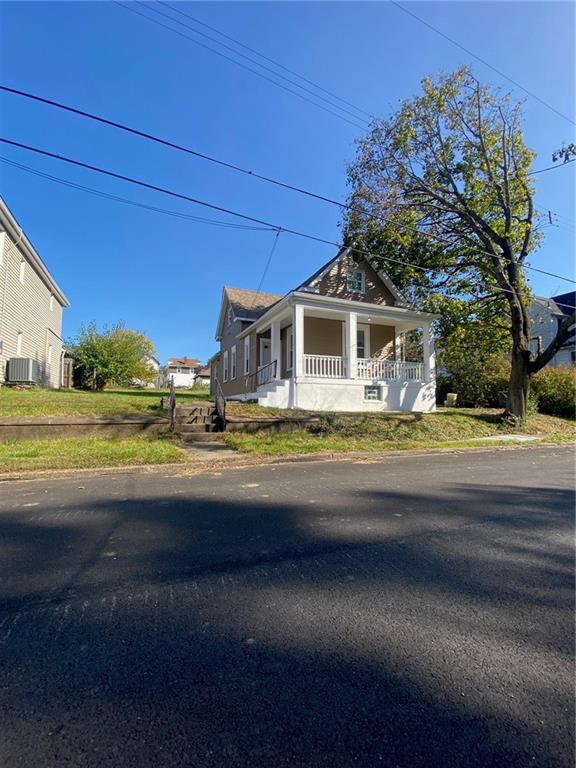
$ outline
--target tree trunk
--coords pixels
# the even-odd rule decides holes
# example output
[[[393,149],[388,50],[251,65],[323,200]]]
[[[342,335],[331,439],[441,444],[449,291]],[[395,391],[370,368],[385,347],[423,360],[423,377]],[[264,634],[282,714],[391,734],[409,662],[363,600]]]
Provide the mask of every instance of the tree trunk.
[[[511,372],[508,391],[507,407],[504,416],[505,420],[516,426],[520,426],[525,423],[527,415],[528,401],[530,386],[530,351],[519,347],[515,344],[512,351],[511,360]]]

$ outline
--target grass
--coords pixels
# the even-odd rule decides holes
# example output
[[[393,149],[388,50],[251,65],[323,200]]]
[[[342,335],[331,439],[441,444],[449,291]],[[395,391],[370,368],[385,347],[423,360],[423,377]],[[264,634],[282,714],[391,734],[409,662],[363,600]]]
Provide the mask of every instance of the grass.
[[[11,441],[0,444],[0,465],[2,472],[27,471],[56,469],[91,468],[111,466],[128,466],[132,465],[173,463],[185,461],[185,455],[170,439],[137,437],[116,439],[106,438],[71,438],[44,440]]]
[[[68,389],[53,390],[40,388],[36,389],[19,390],[4,386],[0,390],[0,416],[16,417],[53,416],[116,416],[140,413],[151,415],[159,412],[161,396],[168,396],[168,390],[138,389],[113,389],[97,392]],[[177,401],[206,401],[211,400],[206,387],[177,391]]]
[[[341,415],[325,414],[319,428],[314,427],[281,433],[268,433],[262,432],[254,434],[230,433],[225,438],[229,446],[242,452],[259,455],[306,454],[324,452],[378,451],[444,447],[461,447],[483,445],[474,441],[480,438],[506,434],[498,420],[500,411],[492,409],[442,409],[432,414],[383,414]],[[576,426],[574,421],[539,414],[531,417],[523,432],[556,442],[563,442],[576,439]]]

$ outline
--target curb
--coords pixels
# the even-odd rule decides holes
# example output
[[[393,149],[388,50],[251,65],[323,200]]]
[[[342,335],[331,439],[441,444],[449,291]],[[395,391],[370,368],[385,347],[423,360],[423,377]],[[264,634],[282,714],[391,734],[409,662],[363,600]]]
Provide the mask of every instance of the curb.
[[[19,481],[33,481],[76,478],[109,475],[172,473],[176,476],[190,476],[223,469],[242,469],[255,466],[309,463],[332,461],[342,462],[363,460],[377,463],[389,458],[460,454],[473,451],[482,453],[521,450],[528,451],[535,448],[550,447],[561,448],[570,447],[574,450],[575,442],[556,443],[543,441],[508,444],[481,444],[474,446],[441,448],[394,450],[373,452],[369,451],[356,451],[343,453],[333,452],[323,452],[302,455],[252,456],[240,454],[236,457],[221,458],[209,457],[194,464],[190,462],[159,464],[149,464],[125,466],[56,470],[41,470],[26,472],[0,474],[0,484]]]

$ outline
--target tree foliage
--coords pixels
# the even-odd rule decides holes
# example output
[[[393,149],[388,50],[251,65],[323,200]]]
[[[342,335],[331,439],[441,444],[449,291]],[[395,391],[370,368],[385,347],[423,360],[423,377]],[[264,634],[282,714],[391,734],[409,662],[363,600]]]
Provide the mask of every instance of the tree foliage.
[[[384,267],[401,285],[412,279],[414,294],[429,298],[436,293],[468,302],[468,320],[478,328],[480,319],[496,322],[507,327],[510,335],[511,371],[508,402],[509,415],[517,421],[525,418],[531,374],[546,364],[570,334],[568,320],[563,324],[556,339],[535,359],[530,359],[530,331],[527,310],[531,294],[523,271],[528,257],[540,241],[533,199],[534,189],[529,173],[534,154],[525,146],[521,125],[521,105],[480,84],[466,67],[436,80],[424,79],[420,96],[404,102],[391,118],[375,122],[367,136],[358,142],[358,153],[347,174],[352,188],[349,212],[345,221],[346,237],[358,247],[382,254]],[[397,263],[402,260],[411,262],[409,267]]]
[[[131,384],[134,379],[145,381],[151,381],[155,373],[146,362],[154,353],[154,345],[146,336],[139,332],[126,328],[123,324],[119,323],[110,328],[106,326],[99,332],[96,323],[93,322],[86,326],[82,326],[77,337],[71,344],[74,356],[75,374],[81,386],[100,390],[111,384],[121,386]]]

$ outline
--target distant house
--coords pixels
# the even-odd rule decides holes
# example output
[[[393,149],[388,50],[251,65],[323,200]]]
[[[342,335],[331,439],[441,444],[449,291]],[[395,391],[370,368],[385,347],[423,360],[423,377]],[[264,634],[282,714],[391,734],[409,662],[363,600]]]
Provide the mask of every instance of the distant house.
[[[201,367],[201,363],[198,359],[194,359],[185,357],[179,358],[169,358],[167,364],[167,374],[168,383],[172,382],[176,388],[191,388],[194,384],[196,376],[196,371]]]
[[[212,359],[213,391],[221,390],[225,398],[258,400],[259,405],[329,411],[433,411],[435,407],[435,360],[431,324],[438,316],[411,309],[384,271],[378,271],[349,248],[342,248],[337,255],[294,290],[284,296],[228,287],[223,290],[216,337],[220,344],[220,353]],[[415,329],[422,329],[423,356],[418,360],[405,360],[404,335]]]
[[[560,323],[566,315],[572,314],[572,307],[576,306],[576,291],[567,293],[548,298],[535,296],[529,306],[528,313],[531,323],[531,350],[534,357],[544,350],[555,337]],[[569,366],[576,364],[576,348],[575,341],[565,343],[548,364],[553,367],[562,365]]]
[[[210,387],[211,379],[211,370],[209,365],[198,368],[196,375],[196,383],[206,387]]]
[[[5,381],[29,381],[56,388],[62,385],[64,351],[62,337],[62,317],[64,308],[70,306],[68,301],[30,241],[2,198],[0,198],[0,384]]]

